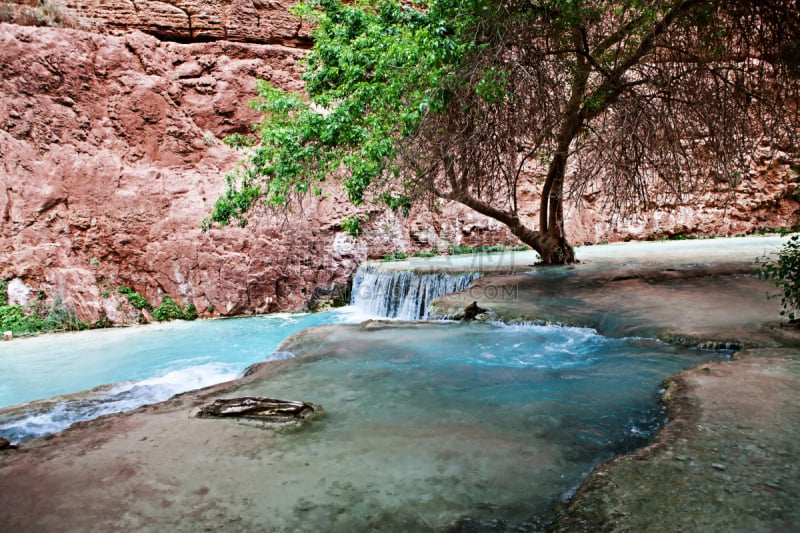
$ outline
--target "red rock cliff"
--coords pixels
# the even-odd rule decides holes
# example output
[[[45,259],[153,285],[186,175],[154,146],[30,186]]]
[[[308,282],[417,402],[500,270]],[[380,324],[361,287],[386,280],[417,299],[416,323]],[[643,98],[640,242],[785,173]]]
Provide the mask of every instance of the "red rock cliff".
[[[102,308],[112,320],[117,317],[115,300],[102,298],[119,285],[131,285],[157,305],[163,292],[196,305],[201,312],[211,307],[224,315],[304,307],[314,286],[344,280],[362,256],[345,250],[333,255],[334,232],[299,220],[286,225],[264,219],[248,230],[233,228],[200,234],[199,222],[223,188],[222,175],[235,164],[238,155],[221,144],[218,137],[251,123],[255,118],[242,104],[252,95],[252,82],[256,75],[288,87],[297,87],[295,65],[299,52],[280,46],[223,42],[203,45],[164,43],[139,31],[116,38],[78,31],[0,25],[0,213],[2,217],[0,279],[20,279],[32,289],[63,300],[88,318],[98,318]]]

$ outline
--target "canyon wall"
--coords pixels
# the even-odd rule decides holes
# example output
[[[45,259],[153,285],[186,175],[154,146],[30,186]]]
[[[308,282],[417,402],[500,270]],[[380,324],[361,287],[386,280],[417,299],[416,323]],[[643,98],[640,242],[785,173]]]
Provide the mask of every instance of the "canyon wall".
[[[310,44],[307,31],[280,2],[191,0],[90,2],[64,1],[64,29],[0,23],[0,279],[11,280],[9,295],[13,302],[62,301],[85,319],[123,323],[133,315],[115,289],[121,285],[132,287],[157,306],[164,294],[194,305],[202,315],[227,315],[303,309],[317,292],[345,282],[360,261],[387,253],[446,248],[448,243],[469,245],[516,242],[500,224],[453,204],[438,214],[416,212],[404,219],[373,207],[353,209],[334,186],[324,196],[311,198],[300,213],[254,215],[247,228],[216,228],[202,234],[198,226],[224,188],[224,174],[236,164],[238,155],[219,141],[227,134],[247,131],[258,117],[244,104],[253,97],[255,78],[263,78],[287,89],[302,90],[297,62]],[[788,168],[796,161],[766,149],[753,159],[752,169],[732,195],[722,185],[680,205],[620,220],[604,211],[599,193],[584,195],[581,209],[572,208],[566,219],[571,240],[578,243],[638,239],[675,234],[733,234],[794,225],[800,215],[797,175]],[[366,234],[356,241],[341,231],[340,219],[351,213],[369,214]],[[538,200],[532,184],[522,195],[525,216],[537,217]],[[36,3],[18,1],[5,19],[18,22]]]

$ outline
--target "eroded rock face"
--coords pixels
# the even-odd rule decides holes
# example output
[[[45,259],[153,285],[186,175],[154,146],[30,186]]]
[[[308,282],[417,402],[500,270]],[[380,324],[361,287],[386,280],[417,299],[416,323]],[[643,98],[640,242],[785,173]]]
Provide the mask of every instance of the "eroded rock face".
[[[299,51],[279,46],[234,43],[190,44],[163,43],[139,31],[120,38],[75,31],[0,24],[0,216],[3,222],[0,232],[0,277],[53,298],[58,297],[88,319],[99,318],[106,295],[120,285],[130,285],[157,305],[163,292],[196,305],[199,311],[229,314],[303,308],[315,287],[345,280],[358,261],[364,259],[364,249],[356,247],[330,255],[337,231],[312,220],[323,202],[335,203],[335,197],[309,204],[309,217],[297,217],[290,222],[262,217],[249,229],[230,228],[201,234],[198,223],[224,188],[223,174],[235,164],[238,156],[217,139],[252,122],[256,116],[243,104],[253,93],[254,77],[263,77],[288,88],[298,88],[296,67]]]
[[[267,44],[281,44],[305,48],[311,45],[307,25],[290,14],[289,9],[296,2],[283,0],[264,1],[260,0],[134,0],[57,0],[57,4],[70,25],[86,28],[99,33],[124,34],[134,31],[142,31],[162,39],[183,42],[204,42],[221,40]],[[18,20],[26,10],[33,9],[38,3],[34,0],[16,0],[8,3],[16,7]]]

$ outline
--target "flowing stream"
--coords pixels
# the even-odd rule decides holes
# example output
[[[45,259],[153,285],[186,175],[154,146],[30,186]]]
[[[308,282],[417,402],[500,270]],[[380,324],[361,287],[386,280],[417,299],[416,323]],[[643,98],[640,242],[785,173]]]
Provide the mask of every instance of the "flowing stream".
[[[259,483],[264,494],[281,494],[280,498],[262,498],[255,502],[259,516],[269,516],[269,525],[280,531],[446,531],[461,519],[465,531],[528,531],[530,517],[549,517],[554,504],[569,497],[596,463],[644,444],[666,417],[656,398],[661,380],[689,365],[713,358],[715,353],[691,350],[645,339],[608,339],[590,329],[535,325],[395,323],[310,329],[294,337],[286,348],[300,356],[276,378],[256,382],[238,393],[309,401],[322,405],[326,415],[303,430],[288,432],[253,449],[253,460],[269,471],[270,480]],[[497,519],[505,522],[508,529],[489,527]]]
[[[660,380],[689,365],[721,356],[717,353],[681,348],[646,339],[608,339],[587,328],[528,325],[429,323],[417,322],[357,323],[371,316],[411,319],[425,318],[430,300],[442,294],[465,289],[479,274],[413,274],[366,267],[356,273],[351,307],[323,313],[170,323],[152,326],[52,335],[0,344],[0,406],[25,405],[0,410],[0,435],[17,442],[63,429],[75,422],[164,400],[175,394],[235,378],[253,362],[300,356],[275,378],[248,385],[246,393],[314,402],[324,407],[326,415],[315,429],[277,434],[270,448],[257,452],[266,457],[279,499],[261,502],[277,530],[440,529],[461,520],[500,520],[523,526],[531,516],[547,514],[553,503],[570,495],[595,463],[643,444],[664,421],[664,413],[657,400]],[[282,339],[302,329],[323,324],[340,324],[306,330],[285,343],[290,353],[275,351]],[[24,402],[93,389],[44,404]],[[285,454],[305,460],[302,475]]]

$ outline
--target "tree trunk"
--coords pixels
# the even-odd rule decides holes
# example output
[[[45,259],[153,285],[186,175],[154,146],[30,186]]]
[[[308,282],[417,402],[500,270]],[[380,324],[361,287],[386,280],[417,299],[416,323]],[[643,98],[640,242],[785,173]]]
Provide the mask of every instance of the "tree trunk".
[[[562,200],[559,187],[558,194],[554,196],[548,188],[543,192],[542,207],[545,211],[543,218],[547,221],[552,219],[555,223],[548,225],[545,221],[545,227],[537,231],[532,230],[523,223],[515,212],[503,210],[464,193],[454,193],[436,192],[437,196],[449,200],[456,201],[484,215],[491,217],[506,225],[512,233],[524,243],[532,247],[541,257],[541,263],[551,265],[570,264],[576,262],[574,250],[568,243],[564,232]]]
[[[519,238],[522,242],[530,246],[540,255],[542,264],[551,265],[556,265],[571,264],[577,262],[574,250],[567,241],[566,237],[563,233],[563,225],[556,226],[554,232],[552,227],[547,232],[539,231],[533,231],[521,224],[517,227],[509,226],[513,234]]]
[[[568,138],[560,143],[560,149],[555,155],[550,165],[543,189],[540,204],[540,211],[539,246],[534,248],[540,255],[544,264],[568,264],[576,262],[574,249],[568,244],[564,230],[563,197],[563,188],[569,145],[571,141],[571,136],[563,135]]]

